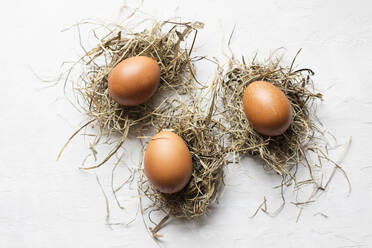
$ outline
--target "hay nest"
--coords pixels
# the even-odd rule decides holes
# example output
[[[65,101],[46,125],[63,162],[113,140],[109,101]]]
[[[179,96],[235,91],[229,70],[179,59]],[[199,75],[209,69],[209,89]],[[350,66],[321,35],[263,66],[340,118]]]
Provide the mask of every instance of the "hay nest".
[[[283,187],[293,185],[296,193],[296,201],[291,203],[300,208],[297,222],[305,205],[314,202],[314,198],[326,190],[336,171],[340,171],[347,181],[350,194],[351,185],[346,172],[340,165],[341,161],[336,162],[328,156],[328,142],[325,136],[326,131],[316,115],[317,103],[322,100],[322,94],[315,91],[312,79],[314,72],[307,68],[294,69],[295,60],[301,50],[299,50],[289,66],[282,62],[282,56],[275,57],[271,56],[266,60],[261,62],[254,57],[248,64],[243,56],[241,61],[231,59],[227,70],[219,76],[218,103],[220,120],[225,125],[228,136],[227,143],[228,151],[236,155],[238,160],[240,156],[250,156],[261,160],[265,170],[274,171],[282,177],[281,189],[282,205],[275,211],[269,214],[266,204],[266,197],[253,215],[257,214],[260,209],[264,212],[273,216],[279,213],[283,208],[286,202],[283,191]],[[254,130],[247,120],[243,106],[243,95],[246,88],[250,83],[262,80],[269,82],[281,89],[289,99],[293,110],[293,122],[283,135],[271,137],[262,135]],[[310,191],[306,197],[299,197],[300,188],[310,186]],[[333,168],[330,175],[325,175],[328,167]],[[351,140],[347,144],[345,152],[350,148]],[[298,173],[300,168],[304,168],[305,172]],[[298,200],[302,198],[306,200]]]
[[[191,219],[207,214],[212,206],[218,199],[222,191],[224,175],[224,166],[229,162],[227,159],[227,150],[224,143],[226,138],[225,129],[221,123],[214,119],[215,103],[216,91],[211,98],[206,98],[199,96],[190,101],[175,100],[169,105],[173,106],[153,123],[157,131],[167,130],[172,131],[181,136],[187,145],[191,153],[193,162],[193,171],[191,179],[188,185],[180,192],[173,194],[164,194],[155,189],[147,180],[142,171],[142,175],[139,181],[139,187],[141,194],[146,196],[152,203],[146,208],[152,211],[161,210],[165,215],[162,221],[156,225],[155,229],[150,229],[155,238],[159,237],[157,232],[169,217],[174,217]],[[202,106],[203,99],[211,99],[209,111],[205,111]]]
[[[222,104],[222,115],[228,126],[230,138],[230,150],[241,155],[252,155],[260,158],[265,162],[264,165],[266,169],[274,171],[283,176],[289,176],[294,180],[296,171],[291,172],[292,168],[304,162],[311,172],[312,165],[307,158],[308,151],[316,152],[318,150],[317,139],[320,133],[319,124],[316,120],[314,102],[323,98],[320,93],[315,93],[311,77],[315,73],[310,69],[301,69],[293,70],[294,59],[290,66],[285,66],[281,65],[281,58],[270,59],[264,62],[258,62],[254,60],[248,65],[243,58],[241,62],[232,59],[229,70],[220,78],[220,87],[219,92]],[[284,134],[272,137],[262,135],[255,131],[249,123],[245,115],[243,108],[243,97],[244,91],[249,84],[259,80],[264,80],[269,82],[276,86],[284,92],[290,101],[293,109],[293,122]]]
[[[96,145],[103,136],[108,137],[119,134],[120,138],[116,146],[104,160],[97,165],[83,168],[88,169],[98,168],[110,159],[121,147],[129,133],[138,135],[147,130],[165,106],[167,98],[177,94],[184,94],[185,89],[194,87],[192,58],[190,57],[196,37],[197,29],[203,28],[203,24],[199,22],[178,23],[169,21],[163,22],[154,22],[151,28],[138,33],[118,25],[101,39],[99,44],[91,50],[86,52],[74,66],[81,64],[83,69],[77,80],[72,80],[72,85],[79,108],[88,115],[89,120],[73,134],[62,149],[58,157],[60,157],[64,149],[72,138],[84,128],[90,124],[98,127],[99,131],[92,146]],[[108,91],[108,75],[115,66],[123,60],[130,57],[140,55],[149,56],[157,61],[161,70],[161,77],[159,89],[151,99],[143,104],[132,107],[121,106],[110,97]],[[187,36],[193,33],[191,46],[186,47]],[[69,70],[66,82],[68,82],[70,74],[74,67]]]

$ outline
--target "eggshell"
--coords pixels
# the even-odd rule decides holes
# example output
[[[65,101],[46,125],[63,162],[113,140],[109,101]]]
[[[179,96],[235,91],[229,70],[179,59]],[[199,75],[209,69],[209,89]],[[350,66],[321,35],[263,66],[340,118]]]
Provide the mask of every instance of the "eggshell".
[[[275,136],[283,134],[289,127],[292,121],[292,108],[290,102],[285,94],[277,87],[272,84],[265,81],[257,81],[248,85],[244,93],[243,102],[244,110],[249,122],[256,131],[264,135],[271,136]]]
[[[134,56],[126,59],[122,61],[113,68],[108,78],[108,83],[109,95],[118,103],[125,106],[133,106],[141,104],[150,99],[157,89],[160,81],[160,67],[154,59],[144,56]]]
[[[144,166],[145,174],[151,183],[161,192],[169,194],[179,192],[186,186],[190,179],[192,174],[192,158],[189,150],[183,139],[175,133],[167,131],[163,131],[156,134],[149,143],[146,150],[144,160]]]

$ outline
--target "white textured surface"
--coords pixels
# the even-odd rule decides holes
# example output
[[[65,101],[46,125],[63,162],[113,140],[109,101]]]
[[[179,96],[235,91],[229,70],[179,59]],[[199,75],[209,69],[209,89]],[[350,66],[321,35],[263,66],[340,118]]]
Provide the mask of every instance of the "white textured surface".
[[[352,136],[353,144],[343,163],[353,185],[352,194],[347,198],[347,186],[343,177],[338,173],[327,191],[311,206],[305,209],[299,223],[295,223],[298,209],[289,202],[279,216],[273,218],[262,213],[252,219],[248,218],[266,195],[272,210],[280,204],[279,192],[271,188],[279,183],[249,159],[233,169],[223,199],[209,217],[195,222],[173,221],[159,232],[166,235],[160,245],[167,247],[372,247],[372,142],[372,79],[372,1],[323,0],[305,1],[275,0],[267,1],[148,1],[144,3],[142,10],[162,19],[177,16],[203,21],[206,25],[198,37],[197,52],[202,55],[217,56],[224,62],[223,51],[227,52],[225,44],[232,27],[237,25],[232,47],[236,55],[251,55],[257,51],[264,56],[278,47],[285,47],[290,59],[299,48],[304,48],[296,64],[314,69],[317,87],[324,90],[325,100],[320,107],[320,117],[327,128],[337,136],[339,143],[344,143]],[[118,1],[41,1],[14,0],[2,2],[0,10],[1,35],[0,78],[0,248],[27,247],[151,247],[156,245],[147,233],[140,218],[127,227],[115,226],[112,230],[105,225],[105,204],[94,174],[79,171],[77,167],[88,152],[83,137],[79,137],[69,146],[60,162],[55,161],[57,152],[65,140],[85,119],[63,97],[60,87],[45,89],[33,74],[31,68],[41,75],[57,76],[61,62],[75,57],[79,52],[76,29],[62,34],[60,30],[86,17],[108,19],[119,7]],[[129,210],[118,210],[109,191],[110,171],[108,167],[97,172],[108,193],[113,214],[113,221],[126,222],[135,215],[137,200],[135,190],[121,192],[120,199]],[[135,163],[138,159],[138,145],[134,140],[126,144],[127,151],[132,151],[125,161]],[[205,80],[212,79],[214,72],[213,65],[200,64],[200,77]],[[327,214],[328,218],[317,215],[318,211]]]

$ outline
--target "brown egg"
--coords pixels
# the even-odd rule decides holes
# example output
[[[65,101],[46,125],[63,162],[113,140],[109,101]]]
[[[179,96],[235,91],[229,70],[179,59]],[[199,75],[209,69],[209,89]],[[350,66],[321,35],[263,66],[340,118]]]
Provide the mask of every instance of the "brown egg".
[[[183,139],[175,133],[167,131],[163,131],[156,134],[149,143],[146,150],[144,160],[144,166],[145,174],[151,183],[161,192],[169,194],[179,192],[186,186],[190,179],[192,174],[192,158],[189,150]]]
[[[275,136],[283,134],[289,127],[292,121],[292,108],[290,102],[284,93],[277,87],[265,81],[257,81],[248,85],[244,93],[243,102],[244,110],[249,122],[256,131],[264,135],[271,136]]]
[[[143,56],[134,56],[126,59],[122,61],[113,68],[108,78],[108,87],[110,96],[118,103],[125,106],[133,106],[141,104],[150,99],[157,89],[160,81],[160,70],[159,66],[155,60],[149,57]]]

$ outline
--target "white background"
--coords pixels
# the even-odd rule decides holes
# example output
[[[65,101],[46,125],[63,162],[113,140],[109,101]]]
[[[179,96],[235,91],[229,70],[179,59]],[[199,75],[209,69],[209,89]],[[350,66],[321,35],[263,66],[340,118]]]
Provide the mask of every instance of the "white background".
[[[372,1],[298,1],[282,0],[260,1],[200,1],[152,1],[146,0],[141,10],[161,19],[180,16],[185,20],[198,20],[205,23],[205,29],[198,34],[197,54],[218,57],[222,63],[226,60],[226,43],[232,28],[236,24],[236,32],[231,45],[235,55],[251,56],[257,51],[263,58],[277,48],[284,47],[289,62],[299,48],[303,49],[296,64],[316,71],[315,81],[317,88],[323,91],[326,100],[319,105],[319,116],[326,128],[336,136],[339,144],[345,143],[352,137],[352,145],[342,164],[350,178],[353,188],[350,197],[344,177],[337,173],[328,190],[313,204],[305,208],[297,224],[298,209],[289,202],[278,216],[271,217],[261,212],[253,219],[249,218],[266,195],[270,210],[275,210],[280,204],[279,190],[273,189],[280,181],[276,176],[265,172],[251,160],[245,160],[230,171],[225,193],[221,201],[207,217],[194,222],[172,221],[159,232],[165,235],[159,245],[168,247],[372,247],[372,154],[371,150],[372,126]],[[121,5],[121,1],[72,1],[13,0],[1,2],[0,13],[1,38],[0,45],[0,248],[25,247],[155,247],[156,245],[147,232],[140,216],[130,225],[114,226],[111,230],[105,223],[105,201],[94,174],[99,176],[108,196],[112,214],[111,222],[127,222],[136,215],[137,200],[135,186],[119,192],[119,199],[128,210],[119,210],[110,193],[111,165],[95,172],[83,172],[77,169],[88,152],[88,144],[82,136],[77,137],[66,150],[61,160],[56,163],[56,155],[68,136],[82,124],[86,117],[75,110],[64,97],[61,86],[46,88],[33,73],[46,78],[55,78],[60,72],[61,62],[76,59],[80,53],[76,29],[65,32],[61,30],[85,18],[107,20],[116,15]],[[138,161],[138,143],[133,139],[124,146],[128,153],[124,164],[134,166]],[[200,80],[211,81],[216,70],[211,64],[201,63],[198,67]],[[289,188],[285,193],[290,198],[294,196]],[[334,152],[336,160],[343,152]],[[327,218],[318,213],[327,214]]]

